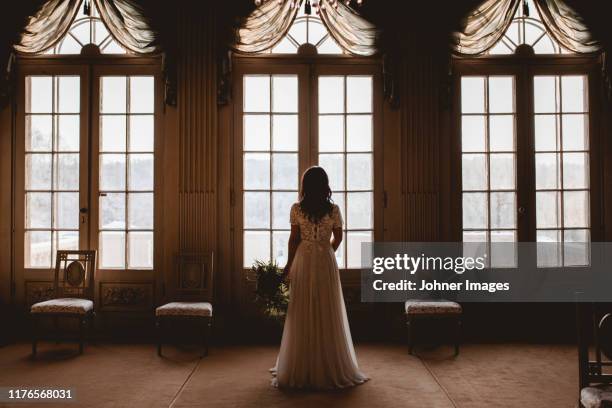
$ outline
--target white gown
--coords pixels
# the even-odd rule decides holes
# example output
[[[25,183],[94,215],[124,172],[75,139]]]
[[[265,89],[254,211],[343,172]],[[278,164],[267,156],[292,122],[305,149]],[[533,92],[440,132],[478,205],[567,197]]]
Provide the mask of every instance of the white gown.
[[[318,224],[314,224],[301,212],[298,202],[291,207],[290,221],[292,225],[299,225],[301,238],[291,268],[290,299],[280,349],[275,367],[271,371],[273,375],[272,384],[279,387],[313,389],[332,389],[349,387],[364,383],[368,379],[359,369],[352,341],[345,308],[337,263],[330,242],[332,228],[342,227],[342,217],[338,206],[334,205],[332,214],[322,218]]]

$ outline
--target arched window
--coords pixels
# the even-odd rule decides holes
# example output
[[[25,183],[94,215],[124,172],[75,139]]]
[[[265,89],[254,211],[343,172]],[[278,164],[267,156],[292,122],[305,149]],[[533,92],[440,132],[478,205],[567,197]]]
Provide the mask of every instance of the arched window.
[[[344,239],[336,254],[340,269],[359,269],[361,265],[361,243],[373,241],[381,236],[382,204],[380,161],[375,160],[380,144],[380,66],[377,60],[351,55],[336,42],[324,23],[322,15],[306,13],[304,2],[299,2],[299,10],[284,9],[286,13],[297,13],[286,35],[269,50],[257,53],[257,64],[250,63],[251,58],[235,57],[237,118],[235,132],[236,153],[235,160],[235,189],[241,193],[241,198],[237,200],[235,217],[243,234],[236,246],[236,259],[242,259],[242,265],[246,270],[257,260],[263,261],[274,260],[280,264],[287,261],[287,244],[290,230],[289,215],[290,205],[298,200],[299,177],[309,166],[320,165],[328,172],[334,203],[339,205],[344,218]],[[266,2],[266,15],[281,11],[288,3]],[[342,3],[334,19],[343,19],[348,13],[357,17]],[[246,39],[249,33],[242,32]]]
[[[316,47],[318,54],[343,54],[345,52],[333,39],[319,17],[314,14],[306,14],[303,6],[301,6],[291,28],[287,34],[270,52],[274,54],[289,53],[297,53],[300,46],[304,44],[310,44]]]
[[[20,180],[18,197],[17,236],[22,237],[24,245],[17,245],[25,275],[36,269],[53,268],[57,249],[84,249],[93,248],[98,250],[98,279],[120,270],[129,278],[129,271],[153,269],[155,264],[156,208],[156,123],[160,94],[156,85],[160,82],[161,66],[159,57],[139,55],[125,50],[111,35],[95,5],[100,2],[82,1],[78,6],[59,2],[55,7],[70,7],[75,16],[64,36],[51,48],[36,55],[19,54],[17,62],[20,66],[19,89],[18,130],[20,134],[17,146],[20,163],[15,170]],[[40,14],[30,24],[52,24]],[[18,51],[27,48],[23,39]],[[35,30],[29,29],[25,32],[37,34]]]
[[[85,14],[85,4],[79,10],[67,33],[59,42],[56,46],[51,48],[45,52],[45,54],[62,55],[75,54],[79,54],[84,46],[90,44],[95,44],[102,54],[126,54],[126,50],[114,39],[99,16],[95,3],[91,2],[88,8],[88,14]]]
[[[480,55],[458,57],[453,61],[458,80],[456,104],[458,137],[461,142],[457,169],[461,212],[457,215],[462,221],[461,239],[465,242],[538,242],[537,267],[569,267],[590,265],[590,257],[587,244],[592,241],[596,232],[592,227],[601,210],[592,198],[596,185],[592,179],[597,175],[591,171],[597,159],[592,112],[597,111],[598,97],[589,93],[589,84],[596,79],[592,75],[598,62],[596,56],[573,53],[565,49],[547,29],[533,0],[519,0],[515,14],[507,30],[494,46]],[[516,253],[489,251],[493,267],[515,267],[520,263]]]
[[[508,29],[494,47],[489,50],[488,55],[505,55],[514,53],[519,45],[525,44],[531,46],[535,54],[553,54],[570,53],[554,40],[548,32],[542,21],[538,11],[532,0],[527,0],[518,7],[512,22]]]

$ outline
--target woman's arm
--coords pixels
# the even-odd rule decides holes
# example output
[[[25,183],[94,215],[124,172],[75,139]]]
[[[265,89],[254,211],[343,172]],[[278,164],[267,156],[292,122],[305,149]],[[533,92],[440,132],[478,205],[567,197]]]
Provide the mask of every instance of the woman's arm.
[[[290,278],[289,274],[292,263],[295,256],[296,251],[301,239],[299,225],[295,225],[291,224],[291,231],[288,243],[288,258],[286,266],[284,268],[283,273],[286,277]]]
[[[337,227],[332,230],[333,236],[331,243],[334,252],[337,250],[341,243],[343,238],[343,232],[342,227]]]

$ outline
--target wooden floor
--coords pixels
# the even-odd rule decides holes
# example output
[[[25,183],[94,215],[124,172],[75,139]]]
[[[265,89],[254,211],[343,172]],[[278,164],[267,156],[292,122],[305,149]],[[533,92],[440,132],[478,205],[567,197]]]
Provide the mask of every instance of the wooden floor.
[[[274,363],[277,349],[272,346],[237,346],[212,348],[210,357],[199,359],[196,350],[167,348],[165,358],[158,358],[153,345],[100,344],[88,345],[82,357],[75,355],[77,345],[41,343],[37,360],[31,360],[29,344],[19,344],[0,348],[0,387],[70,387],[75,390],[76,402],[67,407],[212,407],[348,407],[353,408],[370,407],[478,407],[575,407],[577,395],[577,358],[575,348],[570,346],[500,344],[492,345],[464,345],[458,358],[453,358],[451,348],[442,347],[431,351],[417,350],[418,357],[408,355],[405,347],[397,345],[375,344],[358,345],[357,353],[361,368],[373,380],[351,390],[338,392],[293,392],[281,391],[270,386],[268,370]],[[8,405],[1,406],[25,407],[30,406],[50,407],[63,405],[49,403],[33,405],[24,403]]]

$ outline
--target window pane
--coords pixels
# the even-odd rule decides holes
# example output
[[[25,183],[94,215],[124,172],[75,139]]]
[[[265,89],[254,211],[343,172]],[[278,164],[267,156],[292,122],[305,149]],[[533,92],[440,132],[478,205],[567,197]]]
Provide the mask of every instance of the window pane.
[[[585,229],[583,230],[567,230],[564,234],[564,243],[563,247],[564,255],[564,264],[567,266],[574,266],[589,265],[590,244],[590,231]]]
[[[465,152],[484,152],[486,148],[485,145],[485,116],[462,116],[462,150]]]
[[[76,113],[80,112],[80,78],[77,76],[62,76],[57,78],[59,91],[58,92],[58,112],[63,113]]]
[[[515,168],[515,154],[490,154],[490,188],[493,190],[509,190],[514,189],[516,185],[515,176],[516,173]]]
[[[113,229],[117,230],[121,229],[125,229],[126,223],[125,218],[126,214],[125,203],[125,193],[107,193],[100,197],[100,229]]]
[[[130,161],[129,164],[129,183],[128,185],[130,190],[148,190],[152,191],[154,187],[154,179],[153,156],[152,154],[129,154]]]
[[[102,231],[100,234],[100,240],[99,244],[100,248],[100,268],[121,268],[125,267],[125,232],[121,231]]]
[[[26,193],[26,228],[51,228],[51,193]]]
[[[514,111],[513,94],[513,77],[489,77],[489,111],[492,113],[510,113]]]
[[[318,99],[318,103],[319,113],[340,113],[344,112],[344,77],[319,76]]]
[[[589,210],[590,210],[588,198],[588,192],[584,191],[563,191],[563,201],[564,227],[569,228],[589,228]]]
[[[53,233],[54,238],[53,239],[56,244],[56,250],[79,250],[79,231],[58,231]],[[55,265],[55,252],[53,255]]]
[[[560,228],[561,212],[561,207],[560,194],[557,192],[536,192],[536,210],[537,228]]]
[[[340,154],[319,154],[319,166],[323,167],[327,173],[329,178],[330,187],[333,191],[344,190],[344,155]]]
[[[270,194],[267,192],[244,192],[244,228],[270,228]]]
[[[244,115],[243,130],[244,135],[243,150],[246,151],[265,151],[270,149],[270,119],[268,115]]]
[[[100,190],[106,191],[109,190],[124,190],[126,186],[126,159],[125,155],[119,154],[102,154],[100,157]]]
[[[368,242],[373,242],[372,231],[348,231],[346,240],[347,242],[347,258],[348,268],[362,268],[362,251],[361,244]]]
[[[510,115],[491,115],[489,118],[489,136],[490,134],[489,147],[489,151],[512,151],[515,149],[514,136],[514,116]]]
[[[79,151],[80,142],[79,115],[62,115],[58,117],[58,151]]]
[[[298,151],[298,119],[297,115],[274,115],[272,126],[273,130],[272,134],[273,146],[273,150],[278,151]],[[269,147],[265,146],[262,150],[265,150]],[[245,141],[245,150],[247,150],[246,145]]]
[[[129,223],[128,228],[133,229],[153,229],[154,211],[153,213],[154,201],[153,193],[130,193],[128,196],[128,204],[129,212],[128,217]]]
[[[243,112],[270,112],[270,76],[249,76],[244,76],[244,97]]]
[[[71,154],[57,154],[56,159],[57,175],[56,188],[62,190],[79,190],[79,153],[73,153]]]
[[[273,171],[273,189],[296,190],[298,189],[298,155],[295,153],[277,153],[272,155]]]
[[[129,150],[132,152],[154,152],[154,119],[153,115],[139,115],[137,116],[130,116],[130,134],[129,141],[130,145]]]
[[[588,148],[587,129],[587,118],[586,114],[573,114],[569,115],[563,115],[562,120],[563,150],[585,150]]]
[[[559,111],[557,86],[556,77],[535,76],[534,79],[534,109],[536,113],[558,112]]]
[[[54,228],[65,229],[78,229],[79,225],[79,201],[78,192],[72,193],[54,193],[55,201],[55,207]]]
[[[588,157],[586,153],[563,153],[563,185],[564,189],[584,189],[588,188]]]
[[[151,76],[132,76],[130,79],[130,113],[154,113],[154,78]]]
[[[25,173],[26,179],[26,189],[33,190],[46,190],[51,189],[52,167],[51,163],[52,159],[52,154],[26,154],[25,161],[26,169]]]
[[[535,145],[536,151],[554,151],[559,148],[558,141],[558,129],[557,127],[558,115],[535,115]]]
[[[508,193],[493,192],[490,194],[491,206],[491,228],[516,228],[516,211],[515,194],[514,192]]]
[[[562,265],[562,252],[560,243],[562,242],[560,230],[539,230],[537,233],[537,263],[538,267],[552,267]]]
[[[319,152],[342,152],[344,148],[344,117],[341,115],[328,115],[324,116],[319,116]]]
[[[346,154],[347,162],[347,190],[373,190],[373,181],[372,154]]]
[[[52,77],[34,76],[30,76],[26,78],[26,92],[27,96],[26,103],[26,112],[37,113],[52,113],[52,102],[53,92]]]
[[[52,151],[52,115],[28,115],[26,118],[26,151]]]
[[[562,108],[563,112],[585,112],[586,101],[586,95],[585,78],[582,76],[561,76],[562,104]]]
[[[256,260],[267,262],[270,258],[270,231],[244,231],[244,267],[248,268],[252,266]]]
[[[462,186],[463,190],[485,190],[487,187],[486,158],[485,154],[462,154]]]
[[[129,259],[128,268],[144,268],[149,269],[153,267],[153,232],[149,231],[142,232],[141,230],[137,232],[130,232],[126,235],[128,236]]]
[[[461,113],[485,113],[485,81],[484,77],[462,77],[461,82]]]
[[[372,78],[368,76],[367,77],[355,76],[348,76],[346,80],[347,92],[347,113],[368,113],[372,112]]]
[[[535,157],[536,165],[536,189],[555,189],[560,188],[561,184],[560,182],[559,161],[559,155],[555,153],[536,153]]]
[[[126,113],[126,91],[127,81],[126,77],[120,77],[106,76],[101,78],[102,85],[100,98],[101,100],[101,113]]]
[[[345,220],[348,229],[369,229],[373,228],[372,193],[368,192],[352,193],[348,192],[346,196],[347,198],[347,211]]]
[[[290,232],[288,231],[275,231],[272,233],[273,251],[273,256],[279,266],[283,267],[286,263],[288,258],[288,243]]]
[[[463,193],[463,229],[480,229],[487,228],[487,195],[484,193]]]
[[[104,152],[122,152],[126,151],[126,116],[122,115],[101,115],[101,144],[100,149]]]
[[[244,153],[244,189],[250,190],[268,189],[270,188],[270,155],[267,153]]]
[[[26,231],[24,239],[25,245],[25,267],[39,268],[42,267],[51,267],[51,251],[52,253],[51,244],[51,231]]]
[[[272,228],[277,229],[290,229],[290,224],[289,220],[290,216],[290,211],[292,204],[296,202],[297,198],[297,192],[272,192],[273,208],[273,217]]]
[[[372,115],[348,115],[346,119],[346,142],[347,146],[346,147],[347,151],[353,152],[372,151],[372,141],[373,137],[372,128]]]
[[[273,76],[272,79],[273,97],[272,95],[273,112],[298,112],[298,85],[297,76]]]

